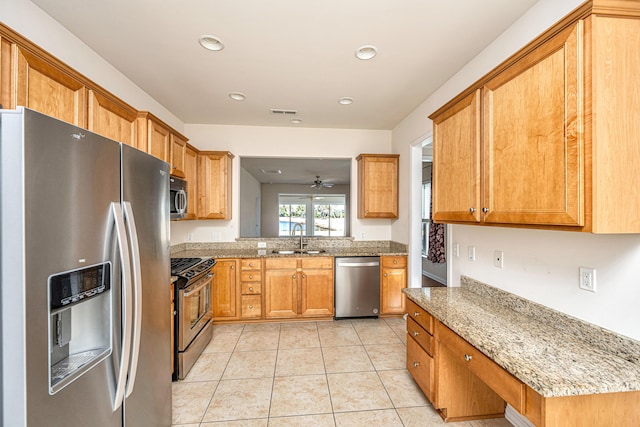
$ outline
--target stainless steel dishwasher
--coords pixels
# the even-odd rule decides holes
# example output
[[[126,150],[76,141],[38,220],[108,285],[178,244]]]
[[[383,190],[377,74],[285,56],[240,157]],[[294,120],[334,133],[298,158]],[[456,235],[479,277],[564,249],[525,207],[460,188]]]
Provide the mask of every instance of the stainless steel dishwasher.
[[[380,304],[380,257],[335,257],[335,318],[372,317],[378,317]]]

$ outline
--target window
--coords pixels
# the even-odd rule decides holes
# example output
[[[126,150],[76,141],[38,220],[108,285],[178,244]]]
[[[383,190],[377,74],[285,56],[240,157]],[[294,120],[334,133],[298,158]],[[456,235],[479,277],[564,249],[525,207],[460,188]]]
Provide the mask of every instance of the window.
[[[304,235],[313,236],[345,236],[346,200],[346,195],[327,194],[319,195],[299,194],[295,195],[279,194],[279,236],[290,236],[296,223],[301,223]]]

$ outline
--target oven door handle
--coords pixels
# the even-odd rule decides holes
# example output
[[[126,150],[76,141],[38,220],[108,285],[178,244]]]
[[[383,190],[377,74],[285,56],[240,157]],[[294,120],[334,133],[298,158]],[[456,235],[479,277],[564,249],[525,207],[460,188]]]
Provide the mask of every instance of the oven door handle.
[[[213,273],[209,273],[207,276],[207,280],[205,280],[203,284],[197,285],[192,285],[196,287],[193,289],[187,288],[189,289],[182,292],[184,292],[183,297],[188,297],[198,292],[203,288],[210,284],[211,280],[209,280],[213,277]]]

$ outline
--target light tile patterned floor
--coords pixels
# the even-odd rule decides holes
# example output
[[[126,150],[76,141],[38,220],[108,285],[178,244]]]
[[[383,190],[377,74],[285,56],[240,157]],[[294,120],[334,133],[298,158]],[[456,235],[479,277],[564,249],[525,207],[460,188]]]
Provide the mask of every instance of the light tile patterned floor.
[[[323,322],[215,325],[213,338],[185,380],[173,383],[173,425],[184,427],[212,427],[235,426],[241,427],[332,426],[391,426],[511,427],[510,423],[503,419],[450,423],[444,424],[404,367],[406,338],[405,321],[400,318],[387,319],[360,319]]]

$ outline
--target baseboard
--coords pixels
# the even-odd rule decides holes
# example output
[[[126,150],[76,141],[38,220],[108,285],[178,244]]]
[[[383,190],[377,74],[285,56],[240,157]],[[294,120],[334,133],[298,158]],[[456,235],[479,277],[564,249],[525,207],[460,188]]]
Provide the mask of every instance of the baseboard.
[[[510,422],[513,426],[518,427],[536,427],[530,421],[521,414],[515,410],[512,406],[508,405],[507,404],[505,412],[505,419]]]
[[[429,272],[423,270],[422,273],[422,275],[427,276],[427,277],[444,285],[446,285],[446,279],[444,279]]]

